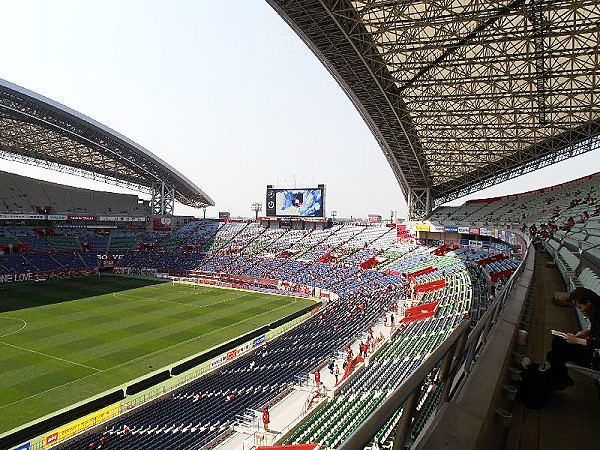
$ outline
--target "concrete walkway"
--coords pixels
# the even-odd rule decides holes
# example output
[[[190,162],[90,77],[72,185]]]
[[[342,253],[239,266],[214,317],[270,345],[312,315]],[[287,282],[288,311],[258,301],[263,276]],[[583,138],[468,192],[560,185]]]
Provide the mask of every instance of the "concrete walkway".
[[[546,406],[540,409],[528,409],[519,403],[515,403],[513,411],[513,420],[509,429],[506,450],[600,450],[600,401],[592,380],[578,373],[571,372],[575,385],[561,392],[552,393]],[[557,306],[554,302],[554,293],[558,291],[567,291],[559,270],[546,264],[553,260],[546,252],[537,252],[534,275],[534,310],[528,337],[528,342],[524,353],[536,362],[543,361],[551,343],[550,329],[554,329],[573,332],[578,330],[579,325],[573,308],[569,306]]]

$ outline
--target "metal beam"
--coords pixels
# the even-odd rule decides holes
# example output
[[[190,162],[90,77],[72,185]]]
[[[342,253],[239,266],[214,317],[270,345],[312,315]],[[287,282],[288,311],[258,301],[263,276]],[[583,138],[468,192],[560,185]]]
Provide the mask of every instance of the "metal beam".
[[[403,91],[412,86],[426,74],[426,73],[435,68],[445,61],[451,56],[460,48],[470,43],[486,29],[495,23],[501,18],[504,17],[512,11],[524,4],[525,0],[513,0],[510,4],[497,8],[497,12],[493,13],[490,17],[480,22],[480,23],[474,30],[458,41],[458,42],[447,47],[445,51],[433,61],[422,68],[407,82],[402,85],[399,90]]]
[[[351,99],[373,133],[397,179],[415,218],[428,210],[423,192],[428,190],[431,204],[438,204],[583,152],[583,146],[571,152],[570,147],[598,135],[598,130],[589,125],[600,121],[599,83],[600,59],[598,55],[600,4],[597,0],[555,0],[486,0],[475,2],[460,2],[452,0],[415,0],[403,2],[383,0],[267,0],[319,58]]]
[[[347,0],[332,1],[266,0],[273,8],[290,26],[300,37],[331,74],[353,103],[378,142],[406,198],[410,189],[430,184],[428,170],[417,134],[412,124],[412,119],[393,78],[378,52],[377,46],[357,15],[351,1]]]
[[[64,171],[70,166],[74,174],[85,173],[87,178],[119,180],[122,184],[134,187],[143,186],[143,191],[152,191],[152,183],[162,182],[174,188],[176,200],[184,204],[195,207],[212,206],[215,202],[189,180],[166,163],[141,146],[107,127],[67,107],[14,84],[0,80],[0,147],[6,158],[8,154],[20,155],[9,158],[25,161],[34,161],[38,165],[43,164],[49,168]]]

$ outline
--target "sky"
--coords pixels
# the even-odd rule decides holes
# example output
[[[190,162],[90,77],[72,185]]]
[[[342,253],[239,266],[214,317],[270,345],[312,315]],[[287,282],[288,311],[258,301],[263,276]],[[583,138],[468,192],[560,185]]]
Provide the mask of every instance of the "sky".
[[[338,217],[365,217],[372,213],[388,218],[394,210],[398,217],[406,217],[408,209],[399,186],[376,141],[346,95],[316,57],[264,0],[100,0],[18,0],[0,0],[2,11],[0,77],[63,104],[102,123],[148,149],[191,180],[217,204],[206,211],[207,217],[217,217],[219,211],[229,211],[233,216],[252,217],[251,203],[264,202],[267,183],[280,187],[311,187],[321,183],[327,186],[325,212],[336,211]],[[469,199],[516,193],[568,181],[600,170],[597,150],[453,202],[458,205]],[[118,188],[0,159],[0,170],[78,187],[125,192]],[[176,204],[175,214],[202,216],[202,211]]]

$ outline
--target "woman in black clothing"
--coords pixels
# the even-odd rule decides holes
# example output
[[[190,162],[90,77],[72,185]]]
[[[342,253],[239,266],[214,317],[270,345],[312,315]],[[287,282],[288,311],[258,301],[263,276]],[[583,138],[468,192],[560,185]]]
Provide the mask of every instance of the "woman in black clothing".
[[[590,321],[591,325],[590,329],[580,331],[575,334],[568,333],[563,336],[555,336],[552,341],[552,346],[546,357],[546,362],[539,366],[540,371],[548,370],[551,390],[563,390],[567,387],[573,385],[573,381],[568,375],[565,362],[570,361],[583,366],[597,368],[600,361],[597,352],[600,352],[600,296],[590,289],[581,287],[575,289],[570,295],[570,300]]]

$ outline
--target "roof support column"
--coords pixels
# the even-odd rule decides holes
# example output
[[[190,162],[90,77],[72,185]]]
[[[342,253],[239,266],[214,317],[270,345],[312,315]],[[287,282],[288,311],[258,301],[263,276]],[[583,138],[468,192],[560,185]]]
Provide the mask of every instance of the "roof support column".
[[[164,182],[154,182],[152,185],[152,197],[151,204],[153,216],[173,216],[174,212],[175,192],[174,187],[166,185]]]
[[[409,220],[421,220],[427,217],[431,211],[433,202],[431,194],[430,187],[424,188],[410,188],[408,195],[408,210]]]

